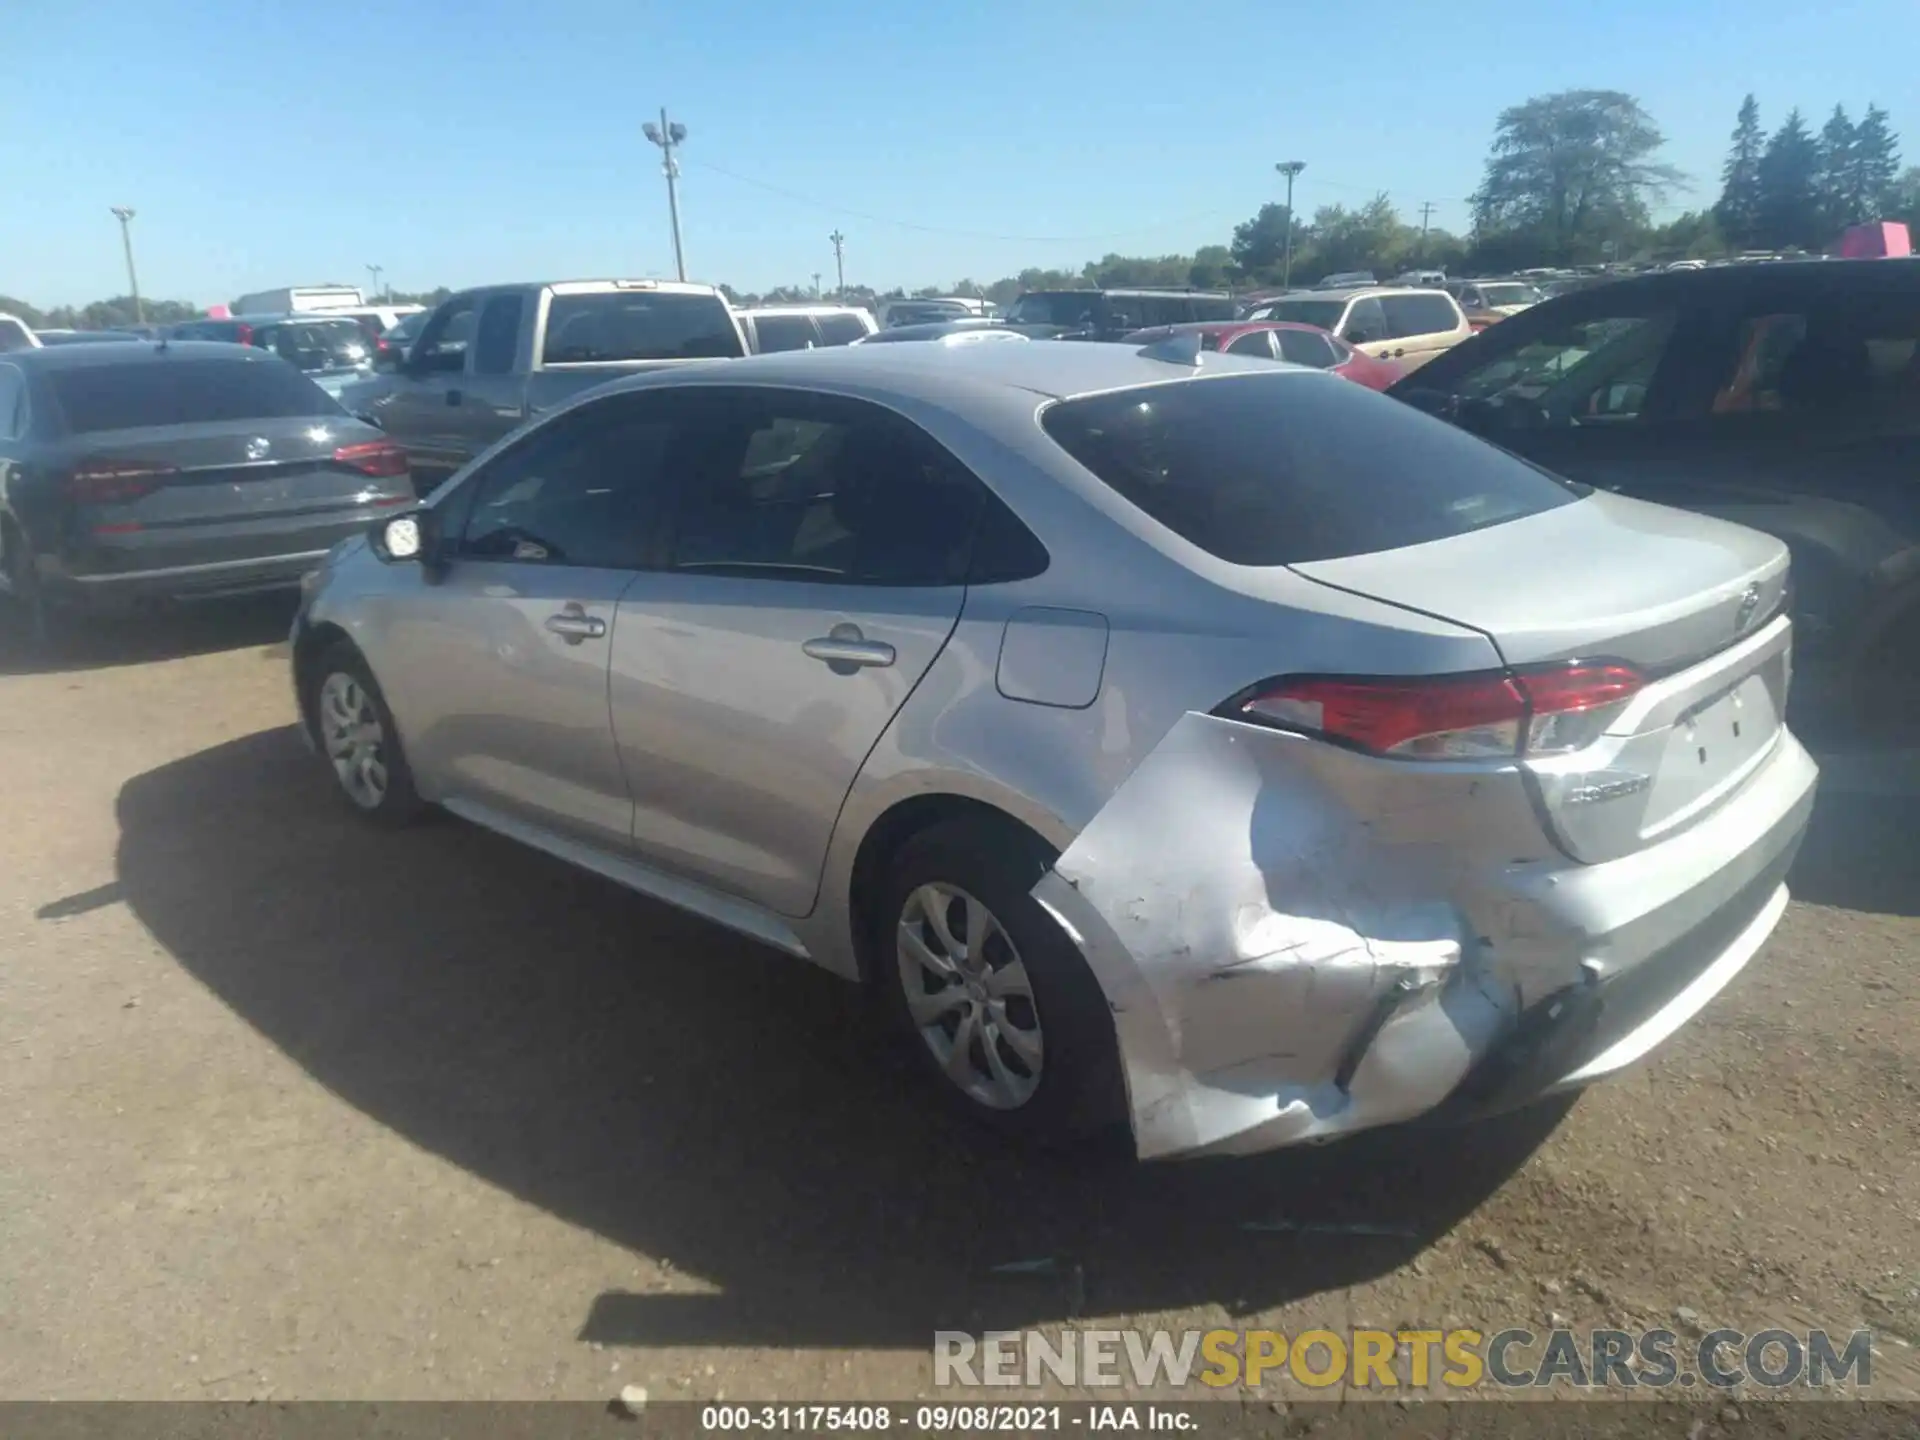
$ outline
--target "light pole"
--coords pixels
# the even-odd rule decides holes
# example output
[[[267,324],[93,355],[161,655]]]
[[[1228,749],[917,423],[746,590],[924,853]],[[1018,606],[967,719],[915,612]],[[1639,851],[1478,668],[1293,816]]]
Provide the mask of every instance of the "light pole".
[[[381,278],[384,273],[384,267],[376,264],[369,264],[365,266],[370,276],[375,299],[381,299]]]
[[[140,299],[130,234],[130,223],[137,212],[130,206],[113,206],[110,211],[119,221],[122,230],[124,251],[129,278],[130,292],[134,307],[136,324],[144,324],[144,309]]]
[[[813,298],[817,300],[821,298],[821,289],[820,284],[821,276],[820,272],[812,272],[813,288]]]
[[[642,128],[646,138],[661,149],[669,203],[677,275],[680,282],[686,280],[680,219],[677,201],[677,183],[678,167],[674,152],[684,142],[688,132],[683,124],[669,121],[663,106],[658,124],[646,122]]]
[[[837,229],[828,237],[834,248],[836,264],[837,286],[837,300],[843,303],[845,299],[844,258],[843,250],[845,236]]]
[[[1306,168],[1305,161],[1293,160],[1276,163],[1275,170],[1286,177],[1286,230],[1283,251],[1283,288],[1290,288],[1292,236],[1294,212],[1293,207],[1293,190],[1295,178]]]

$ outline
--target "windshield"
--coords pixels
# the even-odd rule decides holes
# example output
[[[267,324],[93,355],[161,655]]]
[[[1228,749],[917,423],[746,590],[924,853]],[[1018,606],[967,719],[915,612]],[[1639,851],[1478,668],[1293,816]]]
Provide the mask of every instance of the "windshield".
[[[1220,559],[1249,566],[1287,565],[1403,548],[1519,519],[1576,500],[1576,489],[1446,423],[1346,381],[1294,372],[1220,377],[1113,392],[1056,404],[1042,418],[1047,434],[1093,474],[1159,523]]]
[[[1346,308],[1345,300],[1303,300],[1274,301],[1263,305],[1254,311],[1250,318],[1301,323],[1331,331],[1337,326]]]
[[[232,360],[164,359],[125,364],[97,364],[51,371],[47,378],[72,433],[269,418],[339,416],[342,409],[312,382],[289,367],[245,356],[243,351]]]
[[[1037,292],[1020,296],[1006,313],[1006,320],[1012,324],[1046,325],[1075,328],[1095,323],[1099,292],[1089,291]]]
[[[256,337],[255,343],[272,351],[302,371],[310,373],[357,368],[367,364],[371,349],[366,333],[356,321],[347,320],[282,323],[268,328]]]
[[[602,293],[557,295],[552,299],[547,318],[544,362],[548,364],[676,360],[738,357],[746,351],[727,303],[717,295],[618,291]]]
[[[1482,284],[1478,287],[1486,304],[1496,307],[1521,306],[1537,303],[1545,297],[1530,284],[1516,283]]]

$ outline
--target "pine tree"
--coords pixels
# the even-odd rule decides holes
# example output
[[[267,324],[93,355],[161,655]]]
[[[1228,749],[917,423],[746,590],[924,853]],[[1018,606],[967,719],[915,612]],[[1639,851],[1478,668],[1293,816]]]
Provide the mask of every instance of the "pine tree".
[[[1754,244],[1757,227],[1759,194],[1758,169],[1764,146],[1756,98],[1749,92],[1740,108],[1729,154],[1723,169],[1723,194],[1713,210],[1723,233],[1737,248]]]
[[[1855,161],[1856,129],[1842,105],[1837,105],[1818,138],[1818,166],[1815,182],[1822,223],[1833,234],[1862,220],[1862,198],[1855,188],[1857,179]]]
[[[1858,221],[1880,219],[1893,202],[1896,182],[1900,172],[1898,142],[1892,131],[1886,111],[1871,103],[1854,131],[1850,162],[1850,189],[1859,201]]]
[[[1796,107],[1769,140],[1756,168],[1758,196],[1756,206],[1757,234],[1761,244],[1772,247],[1808,247],[1824,245],[1830,237],[1825,235],[1817,186],[1820,164],[1819,146]]]

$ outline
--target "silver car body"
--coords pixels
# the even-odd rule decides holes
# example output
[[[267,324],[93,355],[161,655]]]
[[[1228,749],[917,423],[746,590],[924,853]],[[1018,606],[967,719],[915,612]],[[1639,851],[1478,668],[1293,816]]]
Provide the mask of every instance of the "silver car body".
[[[1527,1095],[1583,1084],[1639,1058],[1709,1001],[1753,956],[1785,906],[1783,879],[1810,811],[1816,768],[1782,720],[1790,659],[1785,548],[1741,527],[1599,493],[1513,522],[1397,551],[1290,566],[1230,565],[1163,527],[1074,460],[1038,422],[1063,397],[1260,374],[1273,386],[1344,385],[1337,377],[1224,355],[1186,364],[1124,346],[858,347],[638,376],[598,392],[767,385],[874,401],[921,427],[1010,505],[1051,554],[1043,574],[1002,584],[898,591],[669,571],[532,573],[503,564],[429,583],[417,565],[383,563],[361,542],[334,556],[295,627],[295,659],[326,637],[351,636],[387,693],[420,793],[454,812],[854,979],[863,971],[854,928],[859,879],[904,816],[978,804],[1029,827],[1059,856],[1033,892],[1077,945],[1111,1005],[1139,1155],[1243,1152],[1334,1136],[1456,1105],[1464,1081],[1526,1045],[1544,1001],[1587,983],[1630,997],[1600,1047],[1520,1081]],[[1628,658],[1655,677],[1588,748],[1552,758],[1414,762],[1380,757],[1211,713],[1251,684],[1280,673],[1418,676],[1495,670],[1598,653]],[[846,672],[807,657],[802,643],[844,632],[894,646],[898,663]],[[602,623],[586,644],[541,628],[555,614]]]

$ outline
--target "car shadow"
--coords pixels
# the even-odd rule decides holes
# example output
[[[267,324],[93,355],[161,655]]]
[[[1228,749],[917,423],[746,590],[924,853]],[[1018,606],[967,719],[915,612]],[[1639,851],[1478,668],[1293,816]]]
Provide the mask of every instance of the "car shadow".
[[[930,1101],[853,986],[451,819],[389,834],[352,818],[289,727],[236,739],[134,778],[119,795],[118,895],[187,971],[330,1090],[402,1135],[518,1197],[705,1282],[712,1294],[610,1290],[585,1307],[581,1336],[608,1344],[925,1348],[934,1328],[990,1328],[1217,1303],[1244,1315],[1395,1270],[1496,1191],[1565,1115],[1565,1102],[1468,1130],[1384,1132],[1345,1145],[1238,1160],[1137,1168],[1114,1157],[1017,1154]]]
[[[112,615],[64,618],[57,644],[51,649],[37,649],[11,606],[0,600],[0,677],[107,669],[286,641],[298,596],[279,593],[167,606]]]
[[[1852,911],[1901,916],[1920,915],[1920,795],[1890,786],[1883,793],[1828,787],[1823,783],[1802,846],[1786,882],[1793,897],[1806,903]]]

